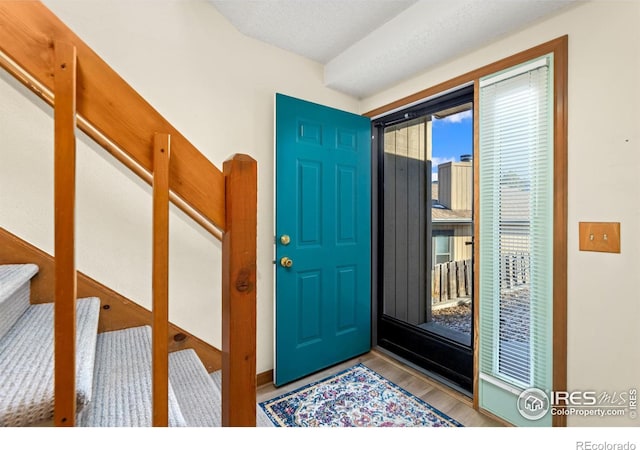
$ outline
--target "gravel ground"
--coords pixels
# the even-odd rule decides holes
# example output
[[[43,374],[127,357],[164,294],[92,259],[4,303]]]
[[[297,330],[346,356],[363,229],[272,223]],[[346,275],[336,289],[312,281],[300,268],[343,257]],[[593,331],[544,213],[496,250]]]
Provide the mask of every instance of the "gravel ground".
[[[501,307],[502,311],[500,332],[519,342],[529,342],[529,326],[528,319],[529,315],[528,294],[528,287],[515,289],[504,295],[501,301]],[[470,334],[471,330],[472,316],[470,303],[432,311],[432,316],[434,323],[459,331],[463,333]]]
[[[451,328],[466,334],[471,334],[471,325],[472,321],[471,310],[471,305],[458,305],[460,306],[455,306],[432,311],[432,318],[435,323],[446,327]]]

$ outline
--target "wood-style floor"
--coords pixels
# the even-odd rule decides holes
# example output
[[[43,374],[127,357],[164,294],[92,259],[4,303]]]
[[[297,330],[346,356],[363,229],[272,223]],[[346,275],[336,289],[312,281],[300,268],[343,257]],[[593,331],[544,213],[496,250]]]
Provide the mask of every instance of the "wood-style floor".
[[[259,387],[257,393],[257,402],[266,400],[337,373],[357,363],[362,363],[405,390],[420,398],[434,407],[467,427],[498,427],[503,425],[474,410],[469,398],[429,378],[423,374],[375,350],[374,350],[368,353],[284,386],[277,388],[272,384],[267,384]]]

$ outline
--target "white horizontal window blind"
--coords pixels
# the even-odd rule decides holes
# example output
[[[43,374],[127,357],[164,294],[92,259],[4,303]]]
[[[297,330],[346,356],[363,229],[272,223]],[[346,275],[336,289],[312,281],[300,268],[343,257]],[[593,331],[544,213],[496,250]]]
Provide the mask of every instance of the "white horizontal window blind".
[[[491,384],[491,388],[511,392],[502,401],[510,401],[513,394],[530,387],[550,389],[552,380],[553,230],[553,144],[552,87],[553,71],[551,54],[533,61],[482,79],[480,83],[479,114],[480,255],[479,259],[480,351],[481,405],[502,417],[500,405],[483,393],[481,386]]]

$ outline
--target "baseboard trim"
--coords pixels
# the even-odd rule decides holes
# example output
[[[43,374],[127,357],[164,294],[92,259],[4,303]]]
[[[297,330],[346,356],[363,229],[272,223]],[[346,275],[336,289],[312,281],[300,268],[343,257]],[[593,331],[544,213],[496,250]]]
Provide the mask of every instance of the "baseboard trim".
[[[264,372],[257,374],[257,386],[259,387],[268,384],[273,383],[273,378],[274,372],[273,370],[269,370]]]
[[[81,272],[78,272],[77,285],[77,294],[79,298],[94,296],[100,298],[101,308],[98,326],[98,332],[112,331],[132,327],[152,324],[152,312]],[[14,264],[31,263],[39,265],[39,273],[32,279],[31,290],[31,304],[53,302],[54,292],[54,280],[55,258],[0,226],[0,264]],[[191,348],[195,350],[209,373],[221,369],[222,352],[211,345],[174,324],[169,323],[169,352]]]

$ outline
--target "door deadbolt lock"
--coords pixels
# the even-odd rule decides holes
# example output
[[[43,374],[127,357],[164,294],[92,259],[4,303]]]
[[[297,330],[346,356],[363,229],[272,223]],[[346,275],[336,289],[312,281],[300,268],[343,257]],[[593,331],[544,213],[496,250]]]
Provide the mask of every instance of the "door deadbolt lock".
[[[286,246],[287,245],[291,242],[290,236],[285,234],[280,237],[280,240],[281,244]]]
[[[293,264],[293,262],[290,258],[286,257],[282,257],[280,260],[280,265],[283,267],[287,268],[291,268]]]

